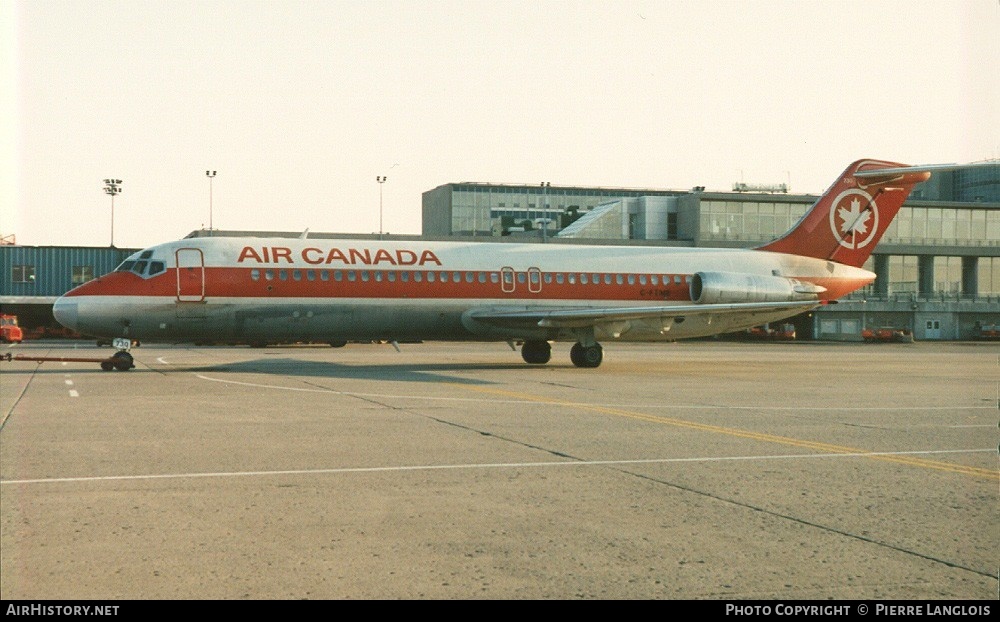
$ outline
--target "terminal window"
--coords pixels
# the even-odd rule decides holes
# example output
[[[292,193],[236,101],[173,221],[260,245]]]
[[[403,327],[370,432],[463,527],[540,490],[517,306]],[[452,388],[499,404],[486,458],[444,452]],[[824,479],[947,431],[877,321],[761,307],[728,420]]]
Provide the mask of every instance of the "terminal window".
[[[12,282],[17,283],[35,283],[35,265],[12,265]]]
[[[72,283],[75,285],[81,284],[94,279],[93,266],[74,266],[72,270]]]

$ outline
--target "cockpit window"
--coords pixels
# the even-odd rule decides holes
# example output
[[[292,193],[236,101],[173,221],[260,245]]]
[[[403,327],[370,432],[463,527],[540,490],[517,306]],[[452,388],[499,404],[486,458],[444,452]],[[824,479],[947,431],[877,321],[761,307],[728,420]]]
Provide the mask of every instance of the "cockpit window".
[[[144,251],[138,256],[139,260],[131,259],[122,262],[115,270],[115,272],[131,272],[144,277],[144,278],[151,277],[164,272],[166,268],[164,261],[149,260],[154,251]]]

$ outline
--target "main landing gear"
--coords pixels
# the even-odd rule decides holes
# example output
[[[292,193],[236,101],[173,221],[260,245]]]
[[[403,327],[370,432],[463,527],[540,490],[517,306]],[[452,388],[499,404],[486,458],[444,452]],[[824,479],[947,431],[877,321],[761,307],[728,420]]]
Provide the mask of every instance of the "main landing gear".
[[[578,342],[571,347],[570,356],[571,360],[575,366],[583,368],[595,368],[599,366],[603,359],[603,350],[600,344],[595,342],[586,346]]]
[[[532,340],[523,342],[521,353],[523,359],[527,364],[539,365],[548,363],[551,358],[551,345],[546,341],[538,341]]]
[[[570,358],[575,366],[583,368],[597,368],[603,360],[603,350],[600,344],[595,341],[587,345],[578,342],[574,344],[570,352]],[[551,345],[546,341],[530,340],[524,342],[521,350],[522,358],[527,364],[540,365],[548,363],[551,358]]]

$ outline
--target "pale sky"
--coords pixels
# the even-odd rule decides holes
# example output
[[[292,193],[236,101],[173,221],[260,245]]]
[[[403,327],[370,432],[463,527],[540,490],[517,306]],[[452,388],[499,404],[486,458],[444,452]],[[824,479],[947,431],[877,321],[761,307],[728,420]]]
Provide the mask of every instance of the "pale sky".
[[[370,233],[379,229],[379,186],[375,178],[384,174],[384,229],[393,233],[420,233],[422,191],[457,181],[624,187],[730,189],[733,182],[791,184],[792,192],[821,193],[852,160],[869,157],[913,164],[971,162],[1000,156],[1000,2],[996,0],[817,2],[755,1],[407,1],[106,1],[0,0],[2,169],[0,173],[0,234],[15,234],[19,244],[108,246],[111,234],[110,198],[103,192],[103,178],[121,178],[124,190],[115,200],[114,243],[120,247],[141,247],[181,237],[209,223],[209,183],[204,170],[213,168],[213,223],[220,229]]]

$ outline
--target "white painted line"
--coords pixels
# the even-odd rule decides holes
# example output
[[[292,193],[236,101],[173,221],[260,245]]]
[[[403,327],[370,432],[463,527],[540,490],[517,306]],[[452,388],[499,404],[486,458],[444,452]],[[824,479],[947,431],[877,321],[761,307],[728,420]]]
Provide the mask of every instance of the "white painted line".
[[[0,481],[0,485],[10,485],[148,480],[276,476],[299,475],[318,475],[474,469],[546,468],[551,467],[574,467],[681,463],[805,459],[853,458],[859,457],[946,454],[995,453],[996,448],[983,449],[840,453],[836,454],[807,454],[686,458],[586,461],[567,461],[430,465],[379,467],[355,467],[289,470],[160,474],[11,480]]]
[[[68,380],[68,379],[64,381],[66,385],[72,386],[75,383],[71,380]]]
[[[70,397],[79,397],[79,393],[75,390],[70,390],[69,393]]]

